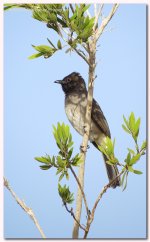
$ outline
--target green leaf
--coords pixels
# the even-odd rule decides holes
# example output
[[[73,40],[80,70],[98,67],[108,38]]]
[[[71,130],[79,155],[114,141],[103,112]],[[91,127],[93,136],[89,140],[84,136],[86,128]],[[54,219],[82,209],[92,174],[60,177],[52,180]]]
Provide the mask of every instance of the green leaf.
[[[56,23],[57,21],[57,17],[55,13],[50,13],[48,16],[48,21],[50,21],[52,23]]]
[[[61,157],[59,156],[57,156],[57,163],[59,167],[64,168],[66,165],[66,161],[61,159]]]
[[[125,160],[125,164],[126,162],[129,166],[130,163],[131,157],[130,151],[127,155],[126,159]]]
[[[144,173],[138,170],[134,170],[134,173],[139,175],[142,174]]]
[[[135,151],[129,148],[128,147],[128,151],[132,154],[135,155]]]
[[[122,176],[121,181],[121,186],[123,186],[126,173],[126,171],[125,171]]]
[[[14,8],[19,7],[18,4],[4,4],[4,11]]]
[[[72,160],[71,165],[75,166],[79,166],[83,161],[80,156],[80,154],[77,154]]]
[[[51,160],[49,156],[45,157],[41,156],[43,157],[35,157],[34,159],[39,162],[47,164],[50,164],[51,162]]]
[[[139,152],[138,154],[132,157],[129,163],[129,165],[134,165],[132,164],[138,163],[136,162],[140,159],[141,155]]]
[[[126,172],[125,175],[125,179],[124,186],[122,191],[124,191],[126,189],[127,185],[128,172]]]
[[[47,38],[48,41],[53,48],[56,49],[56,48],[52,42],[51,43],[50,39]]]
[[[56,175],[57,175],[63,171],[63,168],[57,168],[57,170]]]
[[[61,41],[59,40],[58,39],[57,45],[58,49],[62,49]]]
[[[127,127],[128,128],[129,128],[129,124],[127,120],[123,114],[123,118],[125,123]]]
[[[83,164],[83,161],[79,156],[79,160],[78,158],[76,165],[77,164],[78,167],[82,162]]]
[[[101,145],[102,146],[98,146],[99,149],[107,158],[108,156],[103,146]]]
[[[131,134],[130,130],[127,128],[126,127],[123,123],[122,125],[122,129],[123,127],[124,131],[130,134]]]
[[[141,151],[145,149],[146,149],[147,145],[147,143],[148,142],[144,141],[141,147]]]
[[[59,178],[59,182],[62,180],[65,174],[63,173],[62,173]]]
[[[65,185],[62,187],[58,182],[58,190],[59,194],[62,199],[64,203],[72,203],[74,200],[73,195],[74,194],[70,192],[69,187],[65,187],[67,186]]]
[[[83,14],[91,5],[92,4],[89,4],[85,5],[85,6],[82,10]]]
[[[66,175],[66,179],[69,180],[69,173],[67,172],[64,174]]]
[[[39,57],[43,55],[43,53],[36,53],[28,57],[29,60],[31,60]]]
[[[32,45],[33,48],[38,51],[43,53],[47,53],[52,52],[53,49],[50,47],[45,45],[41,45],[37,46]]]
[[[54,165],[55,165],[55,157],[53,156],[51,160],[51,164]]]
[[[71,158],[73,151],[73,146],[68,152],[67,159],[69,160]]]
[[[133,112],[132,111],[129,117],[129,126],[131,131],[134,132],[135,124],[135,117]]]
[[[141,123],[141,121],[139,117],[135,124],[134,131],[135,136],[137,137],[139,133],[140,121]]]
[[[49,165],[43,165],[39,167],[43,170],[47,170],[51,168],[53,166]]]
[[[74,20],[77,16],[77,13],[76,10],[70,19],[70,22]]]
[[[57,128],[57,134],[60,141],[61,141],[63,136],[62,133],[62,129],[60,123],[58,121]]]
[[[128,166],[128,170],[131,172],[134,172],[134,168],[133,170],[132,166]]]
[[[114,164],[112,160],[107,160],[106,163],[110,165],[113,165]]]

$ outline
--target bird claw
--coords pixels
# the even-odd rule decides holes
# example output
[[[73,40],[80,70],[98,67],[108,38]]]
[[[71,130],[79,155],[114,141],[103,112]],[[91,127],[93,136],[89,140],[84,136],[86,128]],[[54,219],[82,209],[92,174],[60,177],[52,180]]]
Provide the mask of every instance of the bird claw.
[[[90,147],[88,144],[86,150],[84,145],[81,145],[80,147],[80,151],[85,153],[86,151],[87,153],[87,149],[91,148]]]

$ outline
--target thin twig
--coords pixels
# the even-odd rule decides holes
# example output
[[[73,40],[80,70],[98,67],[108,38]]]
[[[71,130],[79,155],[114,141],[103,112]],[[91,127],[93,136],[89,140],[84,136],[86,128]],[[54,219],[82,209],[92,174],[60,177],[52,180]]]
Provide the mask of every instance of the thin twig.
[[[107,17],[103,19],[101,24],[98,30],[97,31],[96,36],[96,40],[98,40],[101,35],[102,34],[104,29],[107,25],[115,13],[119,6],[119,4],[114,4],[112,8],[112,9]]]
[[[64,37],[61,32],[60,30],[60,34],[63,40],[69,45],[70,45],[70,47],[84,60],[89,66],[89,62],[87,57],[84,53],[84,55],[76,48],[71,46],[71,44],[69,44],[69,43]],[[60,25],[59,24],[60,29],[64,31],[68,36],[72,36],[67,32],[69,31],[64,30],[64,28]]]
[[[71,9],[73,14],[74,14],[74,9],[72,4],[69,4],[69,5]]]
[[[76,218],[73,211],[73,208],[72,208],[69,210],[66,203],[64,203],[64,205],[68,213],[72,214],[71,215],[79,226],[80,228],[86,232],[86,230],[79,222]]]
[[[94,7],[94,14],[96,18],[97,15],[97,4],[95,2]]]
[[[86,12],[89,18],[91,18],[91,15],[88,9],[87,8]]]
[[[94,215],[96,208],[99,202],[103,195],[107,190],[107,189],[111,187],[116,180],[124,173],[124,170],[122,170],[115,178],[106,185],[104,187],[98,196],[98,198],[96,200],[91,213],[91,216]]]
[[[89,214],[89,210],[86,198],[85,194],[79,180],[76,174],[71,166],[69,167],[77,182],[82,194],[84,201],[87,214],[88,216]]]
[[[101,199],[104,194],[111,186],[124,172],[123,169],[115,178],[106,185],[105,185],[99,194],[95,202],[90,215],[88,218],[86,226],[86,230],[83,238],[85,238],[83,239],[87,238],[88,233],[92,222],[93,222],[96,208],[97,208],[97,206]]]
[[[81,57],[83,58],[81,59],[85,59],[84,60],[89,66],[89,62],[87,58],[88,57],[86,57],[79,51],[77,50],[79,49],[73,48],[77,54]]]
[[[93,28],[94,29],[96,29],[96,27],[98,24],[99,17],[102,15],[102,10],[104,6],[104,4],[101,4],[99,8],[97,15],[96,13],[95,22]]]
[[[28,207],[27,206],[24,201],[23,201],[19,198],[17,196],[10,186],[8,181],[5,177],[4,180],[4,186],[9,190],[11,194],[14,198],[16,201],[24,211],[28,214],[35,224],[40,233],[42,237],[42,238],[46,238],[46,237],[42,229],[39,224],[38,220],[36,218],[34,213],[32,209]]]

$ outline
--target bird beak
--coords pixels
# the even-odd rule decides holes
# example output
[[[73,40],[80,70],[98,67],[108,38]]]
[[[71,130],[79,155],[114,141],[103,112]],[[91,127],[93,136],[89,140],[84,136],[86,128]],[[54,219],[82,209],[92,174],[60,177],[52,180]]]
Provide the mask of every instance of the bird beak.
[[[62,84],[62,80],[57,80],[55,81],[53,82],[55,83]]]

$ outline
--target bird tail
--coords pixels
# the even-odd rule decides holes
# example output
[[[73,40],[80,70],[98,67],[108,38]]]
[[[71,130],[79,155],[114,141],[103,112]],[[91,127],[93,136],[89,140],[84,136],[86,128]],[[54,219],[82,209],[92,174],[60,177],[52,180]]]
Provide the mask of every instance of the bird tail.
[[[115,187],[120,186],[120,177],[116,178],[118,176],[119,172],[117,166],[118,165],[110,165],[105,161],[107,161],[107,157],[103,154],[104,159],[106,167],[107,174],[109,179],[109,181],[110,183],[113,179],[114,181],[111,186],[113,188],[117,188]]]
[[[112,188],[116,188],[116,187],[121,185],[120,177],[116,178],[119,174],[119,172],[117,166],[118,165],[109,165],[107,162],[108,159],[107,158],[104,154],[102,154],[104,159],[105,164],[107,173],[109,180],[110,183],[113,179],[114,181],[111,185]],[[98,146],[96,142],[92,142],[93,145],[100,151]]]

